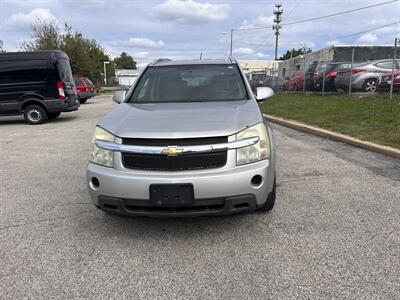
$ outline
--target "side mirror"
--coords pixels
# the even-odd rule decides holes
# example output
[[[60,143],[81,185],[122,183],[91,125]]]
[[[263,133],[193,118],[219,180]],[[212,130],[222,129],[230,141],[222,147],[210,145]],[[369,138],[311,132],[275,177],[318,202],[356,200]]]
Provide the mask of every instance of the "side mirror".
[[[119,104],[123,102],[125,100],[126,92],[125,90],[118,90],[120,91],[116,91],[113,96],[113,101]]]
[[[257,87],[256,92],[256,98],[257,102],[261,102],[274,95],[274,91],[271,88],[267,87]]]

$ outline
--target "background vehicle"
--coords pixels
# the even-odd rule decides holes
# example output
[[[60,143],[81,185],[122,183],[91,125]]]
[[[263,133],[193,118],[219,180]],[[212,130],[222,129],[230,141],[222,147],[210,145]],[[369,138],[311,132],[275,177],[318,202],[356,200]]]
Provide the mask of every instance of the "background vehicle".
[[[63,51],[39,51],[37,52],[30,52],[0,53],[0,115],[14,115],[23,114],[26,121],[31,124],[38,124],[42,123],[48,119],[53,119],[59,116],[61,112],[66,112],[77,110],[79,106],[68,57]]]
[[[251,80],[250,78],[249,83],[253,92],[255,92],[257,87],[266,86],[270,86],[271,82],[268,83],[268,81],[271,81],[267,75],[268,74],[262,73],[253,73],[251,76]]]
[[[95,96],[95,89],[94,85],[88,78],[84,77],[74,77],[74,80],[77,92],[78,97],[81,104],[85,104],[87,100],[92,97]]]
[[[283,85],[284,89],[284,90],[291,91],[299,91],[303,90],[304,75],[303,71],[299,71],[296,71],[291,78],[286,79],[286,80]]]
[[[330,63],[321,68],[316,76],[314,80],[314,89],[318,91],[322,91],[324,85],[324,90],[327,91],[336,91],[335,81],[338,70],[339,71],[350,67],[352,65],[349,63],[342,63],[338,62],[338,63],[334,62],[336,63]],[[324,74],[325,76],[325,83],[324,80]]]
[[[346,91],[349,89],[350,79],[350,74],[352,74],[352,90],[357,91],[361,91],[370,93],[374,93],[377,89],[377,83],[379,79],[383,74],[388,72],[392,70],[393,63],[393,59],[387,59],[385,60],[379,60],[367,62],[355,65],[351,71],[350,68],[338,72],[336,77],[335,84],[337,89],[341,89]],[[397,59],[395,69],[399,68],[399,61]]]
[[[378,90],[386,92],[390,90],[392,77],[392,72],[387,72],[389,73],[384,73],[381,77],[378,84]],[[400,70],[396,70],[394,74],[393,86],[393,90],[397,92],[400,91]]]
[[[318,70],[322,69],[321,68],[321,64],[317,61],[314,61],[314,62],[310,64],[305,73],[305,88],[308,92],[309,91],[314,89],[314,80],[318,74]]]
[[[118,91],[114,96],[114,101],[120,104],[100,120],[93,136],[87,174],[88,187],[94,205],[107,212],[128,215],[189,216],[230,214],[257,210],[268,211],[273,208],[276,194],[275,165],[275,145],[272,130],[264,121],[257,102],[272,96],[273,92],[269,87],[257,87],[257,96],[253,95],[238,62],[230,60],[157,61],[147,66],[130,92]],[[120,142],[114,143],[116,135]]]

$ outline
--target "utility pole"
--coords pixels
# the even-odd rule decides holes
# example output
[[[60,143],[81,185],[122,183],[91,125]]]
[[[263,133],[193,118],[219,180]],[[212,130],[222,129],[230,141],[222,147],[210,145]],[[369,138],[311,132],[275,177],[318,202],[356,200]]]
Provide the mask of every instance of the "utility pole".
[[[390,90],[390,100],[392,100],[393,96],[394,79],[395,69],[396,60],[397,52],[397,46],[400,46],[400,39],[396,38],[395,37],[394,48],[393,62],[392,69],[391,81]]]
[[[273,12],[273,13],[275,16],[273,22],[274,20],[274,26],[273,24],[272,28],[275,32],[275,38],[276,36],[275,45],[275,60],[279,59],[278,58],[278,42],[280,33],[279,30],[283,27],[279,24],[282,22],[282,15],[283,13],[282,4],[275,3],[275,9]]]
[[[232,59],[233,55],[233,33],[234,29],[231,29],[230,34],[230,56]]]

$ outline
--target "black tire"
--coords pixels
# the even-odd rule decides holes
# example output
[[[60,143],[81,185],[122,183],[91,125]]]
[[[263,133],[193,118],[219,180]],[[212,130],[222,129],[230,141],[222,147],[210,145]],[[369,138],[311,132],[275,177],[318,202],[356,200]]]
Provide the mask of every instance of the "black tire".
[[[80,100],[80,104],[85,104],[86,103],[88,99],[80,99],[79,102]]]
[[[269,194],[265,203],[256,210],[262,212],[267,212],[273,209],[275,203],[276,195],[276,177],[275,177],[272,190]]]
[[[35,125],[44,123],[48,118],[48,114],[46,110],[42,107],[38,105],[28,105],[24,110],[24,117],[27,123]]]
[[[60,117],[61,112],[58,112],[54,113],[48,113],[48,119],[54,119],[58,117],[59,115]]]
[[[377,80],[373,78],[372,78],[365,80],[365,81],[363,85],[363,91],[369,93],[375,93],[377,89]]]

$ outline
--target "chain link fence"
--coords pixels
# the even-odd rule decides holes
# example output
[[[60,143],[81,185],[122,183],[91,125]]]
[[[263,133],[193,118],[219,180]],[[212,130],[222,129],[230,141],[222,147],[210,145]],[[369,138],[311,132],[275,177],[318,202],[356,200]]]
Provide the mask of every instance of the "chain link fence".
[[[268,86],[274,89],[275,92],[286,92],[332,94],[355,96],[385,95],[391,98],[400,98],[400,39],[395,39],[395,47],[385,46],[376,46],[369,49],[366,47],[347,47],[345,55],[324,55],[327,59],[321,60],[315,55],[307,55],[296,57],[286,61],[279,62],[276,67],[266,70],[263,72],[259,71],[247,74],[251,86],[254,92],[258,86]]]

